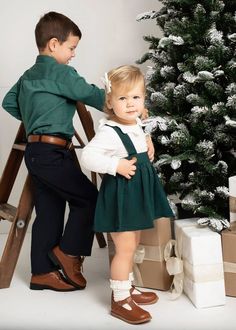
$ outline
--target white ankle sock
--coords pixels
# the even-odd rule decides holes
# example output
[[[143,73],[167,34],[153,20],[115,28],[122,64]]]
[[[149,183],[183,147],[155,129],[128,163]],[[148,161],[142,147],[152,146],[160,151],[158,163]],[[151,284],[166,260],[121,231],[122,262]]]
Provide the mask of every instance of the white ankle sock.
[[[131,282],[131,284],[134,280],[134,277],[133,272],[130,272],[129,275],[129,279]]]
[[[130,274],[129,272],[129,279],[131,283],[131,286],[134,279],[134,276],[132,271]],[[132,293],[135,294],[141,294],[140,290],[139,292],[135,287]]]
[[[110,279],[110,287],[113,291],[113,297],[115,302],[123,300],[129,297],[130,295],[131,284],[129,280],[120,281],[118,280],[114,280]]]

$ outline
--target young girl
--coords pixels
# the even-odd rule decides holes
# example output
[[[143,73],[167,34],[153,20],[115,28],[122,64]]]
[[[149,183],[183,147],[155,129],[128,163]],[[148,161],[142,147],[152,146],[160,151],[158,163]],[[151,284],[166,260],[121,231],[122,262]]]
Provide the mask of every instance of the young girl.
[[[110,71],[105,79],[106,91],[106,103],[105,110],[108,115],[108,119],[101,119],[98,132],[82,151],[81,160],[81,165],[91,171],[105,173],[101,185],[96,208],[94,228],[95,232],[110,232],[115,245],[115,254],[111,263],[110,286],[112,290],[111,311],[112,315],[129,323],[136,324],[147,322],[151,319],[151,315],[137,304],[153,304],[159,299],[154,292],[141,292],[131,285],[133,277],[132,271],[133,265],[133,256],[139,242],[141,230],[153,227],[153,220],[162,217],[172,217],[173,215],[158,177],[147,155],[147,141],[139,117],[144,110],[145,88],[144,78],[139,68],[132,66],[122,66]]]

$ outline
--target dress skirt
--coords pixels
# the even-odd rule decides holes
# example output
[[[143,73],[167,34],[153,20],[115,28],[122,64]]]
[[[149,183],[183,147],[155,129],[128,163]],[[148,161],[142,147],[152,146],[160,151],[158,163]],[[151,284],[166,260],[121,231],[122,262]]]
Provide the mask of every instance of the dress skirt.
[[[173,213],[170,207],[162,185],[155,169],[151,163],[146,152],[133,154],[126,159],[137,158],[135,175],[130,180],[118,174],[115,176],[105,174],[102,181],[100,189],[95,213],[94,230],[96,232],[113,232],[132,231],[153,228],[153,221],[158,218],[165,217],[174,217]]]

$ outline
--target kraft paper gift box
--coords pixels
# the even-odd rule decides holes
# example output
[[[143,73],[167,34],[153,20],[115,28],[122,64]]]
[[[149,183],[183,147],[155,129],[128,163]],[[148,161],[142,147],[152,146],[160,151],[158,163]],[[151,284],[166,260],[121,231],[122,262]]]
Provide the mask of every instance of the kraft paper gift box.
[[[133,271],[134,275],[134,280],[133,284],[140,287],[150,288],[162,290],[169,290],[173,277],[169,275],[166,269],[166,263],[163,256],[164,248],[166,244],[171,238],[171,227],[169,218],[160,218],[154,221],[154,228],[150,229],[142,230],[141,235],[140,243],[135,254],[134,261],[134,267]],[[109,256],[110,263],[115,251],[113,242],[110,234],[108,234],[107,237]]]
[[[230,222],[236,222],[236,176],[233,176],[229,178],[229,204],[230,218]]]
[[[183,270],[184,274],[183,281],[183,291],[197,308],[211,307],[225,304],[225,295],[224,276],[222,252],[221,242],[221,238],[220,234],[213,231],[208,227],[199,227],[195,219],[175,220],[175,234],[180,253],[183,261]]]
[[[164,248],[167,243],[171,238],[171,224],[169,218],[160,218],[154,221],[154,228],[141,231],[141,236],[140,243],[136,252],[134,259],[134,266],[133,270],[134,276],[134,284],[137,286],[161,290],[169,290],[173,277],[169,275],[166,269],[166,263],[164,259]]]
[[[225,287],[226,295],[228,296],[232,296],[236,297],[236,221],[231,224],[230,230],[226,229],[227,230],[222,231],[222,243],[223,257],[224,271]]]

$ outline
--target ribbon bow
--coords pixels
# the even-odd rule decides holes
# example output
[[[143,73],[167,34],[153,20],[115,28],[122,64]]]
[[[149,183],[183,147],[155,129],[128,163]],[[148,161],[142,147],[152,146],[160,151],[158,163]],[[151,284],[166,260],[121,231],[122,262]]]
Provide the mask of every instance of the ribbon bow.
[[[182,294],[183,290],[183,281],[184,277],[183,266],[183,262],[181,258],[181,256],[178,250],[177,241],[172,239],[170,240],[169,240],[165,247],[164,252],[164,259],[166,262],[166,268],[169,275],[174,275],[173,281],[170,288],[172,300],[176,299]]]
[[[111,81],[109,80],[107,72],[106,71],[103,77],[101,77],[101,81],[102,81],[105,87],[107,93],[110,93],[111,91]]]
[[[197,220],[198,225],[203,226],[209,226],[212,230],[217,232],[219,233],[224,229],[228,229],[230,228],[230,224],[228,220],[224,219],[213,218],[211,217],[207,217],[205,218],[201,218]]]

